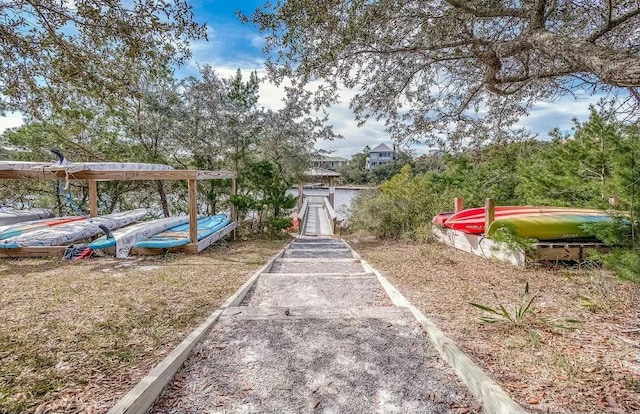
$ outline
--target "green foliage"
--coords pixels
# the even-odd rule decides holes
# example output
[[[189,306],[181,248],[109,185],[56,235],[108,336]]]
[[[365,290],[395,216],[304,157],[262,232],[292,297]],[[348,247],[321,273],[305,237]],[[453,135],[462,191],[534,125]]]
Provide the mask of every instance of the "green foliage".
[[[425,237],[423,226],[448,203],[452,200],[448,194],[440,194],[434,191],[431,184],[432,176],[426,175],[412,176],[410,165],[405,165],[400,172],[381,185],[377,191],[360,195],[352,204],[351,211],[350,226],[355,230],[361,230],[371,232],[381,237],[400,238],[398,237],[412,238]]]
[[[515,227],[511,223],[503,226],[492,234],[492,239],[499,242],[503,243],[512,250],[521,250],[525,252],[530,252],[534,249],[533,244],[537,242],[537,240],[518,236]]]
[[[489,323],[508,322],[515,325],[521,325],[529,312],[532,304],[536,297],[536,296],[529,297],[529,285],[527,281],[525,285],[524,292],[521,299],[521,304],[513,306],[513,310],[510,312],[503,304],[499,304],[497,308],[494,308],[480,304],[474,303],[469,304],[488,313],[495,316],[484,316],[479,319],[484,322]],[[495,293],[494,296],[498,299]]]
[[[626,248],[613,248],[608,254],[603,254],[596,252],[592,252],[590,255],[590,259],[603,264],[604,267],[611,270],[619,277],[624,280],[628,280],[636,283],[640,283],[640,250],[636,247],[630,247]]]
[[[254,220],[251,220],[250,229],[253,231],[262,232],[264,226],[271,233],[278,233],[282,230],[291,226],[292,222],[288,213],[296,204],[297,200],[295,196],[286,194],[288,184],[279,172],[275,164],[269,161],[260,161],[248,165],[241,179],[243,191],[230,200],[236,205],[240,218],[246,218],[247,213],[252,212],[258,215],[256,226],[254,226]]]

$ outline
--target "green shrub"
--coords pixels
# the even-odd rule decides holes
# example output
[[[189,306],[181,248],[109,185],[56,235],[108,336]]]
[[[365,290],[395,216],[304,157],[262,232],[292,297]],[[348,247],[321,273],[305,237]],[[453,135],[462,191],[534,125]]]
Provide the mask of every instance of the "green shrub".
[[[401,171],[374,191],[361,193],[353,202],[350,211],[349,226],[356,231],[364,231],[380,237],[392,238],[419,239],[424,240],[427,236],[432,218],[452,202],[453,197],[446,194],[434,192],[432,184],[432,176],[428,174],[413,176],[411,172],[411,167],[406,165]]]

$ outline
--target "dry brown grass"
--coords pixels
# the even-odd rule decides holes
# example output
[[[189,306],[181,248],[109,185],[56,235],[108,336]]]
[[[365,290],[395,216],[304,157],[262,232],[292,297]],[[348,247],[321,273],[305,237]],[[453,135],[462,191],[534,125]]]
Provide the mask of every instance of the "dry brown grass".
[[[638,323],[640,316],[640,285],[622,281],[599,269],[548,268],[534,267],[522,268],[491,261],[438,244],[415,244],[396,242],[363,241],[354,238],[349,241],[352,247],[384,274],[407,298],[432,320],[522,405],[533,412],[550,413],[587,413],[638,412],[640,408],[640,331]],[[500,304],[520,305],[525,282],[529,282],[531,294],[538,295],[522,324],[501,323],[489,324],[481,322],[479,318],[488,314],[468,304],[474,302],[493,307]],[[566,324],[565,319],[578,319],[575,330],[565,330],[554,325]]]
[[[550,413],[634,413],[640,411],[640,285],[619,280],[610,274],[598,269],[548,268],[521,268],[480,258],[442,245],[367,241],[352,238],[349,242],[365,259],[382,272],[406,297],[432,320],[522,405],[533,412]],[[518,325],[507,323],[486,324],[478,319],[487,314],[468,304],[474,302],[493,307],[500,303],[514,305],[520,303],[526,281],[530,283],[530,291],[537,296],[523,323]],[[566,319],[578,319],[575,330],[562,329],[555,326],[564,323]]]
[[[286,241],[231,242],[228,247],[214,247],[196,256],[172,255],[165,257],[140,258],[126,261],[105,258],[68,262],[52,259],[3,260],[0,264],[0,413],[38,412],[75,413],[98,413],[106,411],[190,332],[231,295],[270,257],[283,247]]]

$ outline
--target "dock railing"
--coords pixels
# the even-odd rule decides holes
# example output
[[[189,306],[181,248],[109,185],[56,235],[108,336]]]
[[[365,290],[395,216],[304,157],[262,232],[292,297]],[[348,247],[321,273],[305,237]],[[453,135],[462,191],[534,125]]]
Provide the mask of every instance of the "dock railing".
[[[332,234],[336,234],[337,222],[337,215],[330,202],[328,198],[324,198],[324,209],[328,216],[331,222],[332,232]]]

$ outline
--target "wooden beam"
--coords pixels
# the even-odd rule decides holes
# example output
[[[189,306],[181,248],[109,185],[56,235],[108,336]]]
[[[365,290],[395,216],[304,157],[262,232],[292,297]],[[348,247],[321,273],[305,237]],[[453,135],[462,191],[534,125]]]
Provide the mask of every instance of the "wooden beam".
[[[13,257],[17,258],[24,257],[62,257],[67,247],[65,246],[35,246],[33,247],[26,247],[6,249],[0,248],[0,257]]]
[[[125,181],[138,180],[200,180],[221,179],[236,178],[236,173],[229,171],[211,171],[189,170],[107,170],[101,171],[97,170],[83,170],[68,174],[68,178],[73,179],[86,180],[91,179],[108,181],[109,180],[121,180]],[[0,170],[0,179],[62,179],[66,178],[66,174],[64,170],[49,170],[38,169],[34,170]]]
[[[335,182],[333,177],[329,177],[329,202],[332,208],[336,207],[335,206]]]
[[[460,211],[464,210],[464,199],[461,197],[455,197],[454,200],[454,212],[457,213]]]
[[[190,243],[197,243],[198,238],[197,225],[197,182],[194,178],[188,181],[189,203],[189,235]]]
[[[89,211],[91,217],[96,217],[98,212],[97,203],[97,180],[88,180],[89,203]]]
[[[490,225],[492,224],[495,219],[495,200],[491,198],[487,198],[485,201],[485,223],[484,232],[485,236],[487,236],[489,229]]]
[[[231,221],[237,224],[237,212],[236,207],[234,203],[230,203],[230,207]],[[237,182],[236,178],[232,178],[231,181],[231,188],[230,195],[234,197],[237,193]],[[237,235],[236,226],[233,230],[233,239],[236,239]]]

